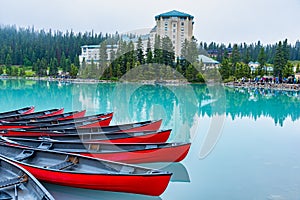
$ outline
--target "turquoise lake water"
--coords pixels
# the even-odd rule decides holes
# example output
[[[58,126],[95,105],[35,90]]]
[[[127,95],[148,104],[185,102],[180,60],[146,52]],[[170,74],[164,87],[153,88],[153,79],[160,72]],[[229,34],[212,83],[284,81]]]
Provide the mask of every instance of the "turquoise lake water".
[[[229,199],[236,200],[240,199],[249,200],[263,199],[270,200],[293,200],[300,199],[300,98],[300,92],[288,92],[267,90],[239,89],[226,88],[219,86],[192,85],[174,86],[110,83],[92,84],[77,84],[41,81],[9,80],[0,80],[0,112],[27,106],[35,105],[37,111],[47,109],[64,107],[66,112],[87,109],[87,114],[91,114],[114,111],[114,118],[111,124],[116,124],[154,119],[163,119],[162,129],[173,129],[169,142],[192,141],[191,149],[186,159],[180,163],[174,164],[158,163],[145,165],[174,172],[172,180],[164,193],[159,197],[152,197],[139,195],[78,189],[53,185],[45,183],[46,187],[55,198],[63,200],[68,199],[103,199],[107,200],[120,199],[130,200],[141,199],[149,200],[153,199],[172,200],[178,200],[187,199],[191,200],[206,199],[220,200]]]

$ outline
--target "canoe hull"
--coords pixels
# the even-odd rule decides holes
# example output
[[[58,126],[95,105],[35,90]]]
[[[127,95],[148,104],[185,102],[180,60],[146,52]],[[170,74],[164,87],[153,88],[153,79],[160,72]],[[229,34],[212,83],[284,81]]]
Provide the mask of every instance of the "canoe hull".
[[[0,118],[3,118],[12,116],[21,115],[33,113],[35,108],[33,107],[35,106],[30,106],[32,107],[27,107],[11,111],[3,112],[0,113]]]
[[[29,107],[31,108],[21,114],[29,114],[33,113],[35,108],[32,106],[33,107]]]
[[[42,117],[48,117],[56,115],[63,114],[64,112],[64,108],[62,108],[58,110],[50,113],[48,114],[43,115]]]
[[[0,125],[0,130],[14,129],[23,128],[32,128],[35,126],[29,126],[23,125],[25,126],[21,125]]]
[[[99,121],[92,123],[91,123],[87,125],[79,126],[79,128],[91,128],[105,126],[109,126],[110,123],[112,119],[112,117],[108,117],[106,118],[99,118],[100,121]]]
[[[105,153],[80,153],[80,155],[82,155],[96,158],[108,160],[133,164],[143,163],[164,162],[179,162],[183,160],[187,155],[189,151],[190,147],[190,143],[182,145],[171,147],[162,148],[154,149],[148,149],[131,152],[127,152]]]
[[[53,171],[41,169],[26,165],[18,164],[27,170],[37,178],[41,181],[72,187],[99,190],[122,192],[141,194],[154,196],[158,196],[162,194],[165,190],[170,180],[171,176],[170,174],[161,175],[153,176],[154,175],[148,176],[147,174],[138,176],[130,175],[123,175],[111,174],[97,175],[77,173],[66,173],[62,171]]]
[[[34,118],[38,118],[43,117],[56,115],[61,114],[65,111],[64,110],[63,108],[59,109],[53,109],[37,112],[32,112],[25,114],[17,114],[5,117],[1,117],[0,115],[0,120],[7,121],[13,121],[29,119]]]
[[[162,131],[160,132],[147,135],[143,136],[138,136],[125,138],[106,140],[90,140],[90,142],[100,142],[117,143],[163,143],[167,141],[171,133],[171,130],[165,130],[167,131]],[[89,141],[88,139],[87,141]]]
[[[71,128],[73,128],[78,125],[79,128],[91,128],[105,126],[109,126],[110,123],[112,119],[112,118],[110,117],[106,118],[90,119],[91,123],[90,124],[88,119],[85,123],[83,122],[81,123],[84,123],[84,125],[80,126],[81,122],[77,122],[72,123],[72,122],[69,123]],[[37,128],[36,126],[26,125],[11,125],[7,124],[9,125],[0,125],[0,130],[15,129],[20,129],[33,128]],[[54,125],[57,126],[59,129],[61,126],[65,126],[64,124],[60,125]],[[51,124],[45,126],[46,127],[50,127],[51,129]],[[41,131],[43,127],[43,126],[41,126]],[[38,122],[37,125],[38,126],[39,126]],[[86,122],[87,124],[86,126],[85,124]],[[43,124],[43,122],[40,123]],[[71,118],[70,120],[72,120]],[[63,121],[61,122],[63,123]]]
[[[81,118],[85,116],[86,110],[82,110],[84,111],[80,111],[69,116],[65,117],[59,118],[59,120],[65,120],[70,119]]]
[[[76,121],[76,119],[70,119],[65,121],[71,121],[69,122],[64,122],[64,120],[58,123],[62,123],[60,124],[51,124],[51,122],[37,122],[35,126],[31,126],[33,123],[29,126],[27,125],[0,125],[0,130],[5,131],[3,130],[8,130],[8,133],[10,129],[25,129],[26,131],[27,132],[22,132],[30,135],[31,131],[30,129],[34,129],[36,130],[31,132],[35,132],[39,131],[43,132],[53,130],[61,130],[71,128],[79,128],[83,127],[96,128],[103,126],[108,126],[110,123],[112,119],[111,117],[106,117],[108,118],[93,118],[81,121],[80,120]]]
[[[156,131],[160,129],[162,122],[162,120],[157,120],[159,121],[156,121],[153,123],[146,125],[134,128],[132,128],[129,130],[122,130],[120,131],[127,132],[131,132],[146,131]]]

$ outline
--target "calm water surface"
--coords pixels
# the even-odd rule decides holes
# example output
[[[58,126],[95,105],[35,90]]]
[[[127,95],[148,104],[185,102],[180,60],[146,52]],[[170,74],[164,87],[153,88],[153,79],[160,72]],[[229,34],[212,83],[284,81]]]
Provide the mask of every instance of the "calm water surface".
[[[26,106],[35,105],[37,110],[65,107],[65,112],[86,109],[88,114],[92,114],[113,111],[115,115],[112,123],[122,123],[152,119],[163,119],[163,129],[172,128],[172,134],[169,141],[191,141],[192,145],[189,153],[185,160],[180,163],[172,164],[161,163],[147,164],[146,166],[172,171],[174,175],[166,191],[159,197],[69,188],[45,183],[46,186],[56,199],[89,199],[102,199],[109,200],[120,199],[133,200],[137,199],[142,200],[160,199],[165,200],[176,200],[187,199],[191,200],[206,199],[222,200],[227,199],[242,199],[293,200],[300,199],[300,103],[300,94],[296,92],[287,92],[264,90],[240,89],[225,88],[218,86],[191,85],[187,86],[168,86],[112,83],[98,84],[75,84],[41,81],[9,80],[0,80],[0,111],[6,111]]]

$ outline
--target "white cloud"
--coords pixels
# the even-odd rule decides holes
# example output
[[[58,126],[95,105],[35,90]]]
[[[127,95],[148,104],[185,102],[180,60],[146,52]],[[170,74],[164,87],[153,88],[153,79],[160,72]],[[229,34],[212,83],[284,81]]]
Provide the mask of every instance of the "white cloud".
[[[289,0],[285,1],[277,0],[246,0],[242,1],[238,0],[216,0],[212,1],[196,0],[185,1],[179,0],[168,1],[150,0],[129,0],[125,1],[115,0],[106,1],[92,0],[28,0],[24,1],[14,0],[2,0],[0,10],[0,24],[15,24],[18,26],[29,26],[33,25],[38,28],[66,30],[74,29],[73,30],[83,32],[93,30],[96,32],[107,32],[114,33],[115,31],[124,32],[135,29],[152,27],[155,23],[154,18],[155,15],[174,9],[181,11],[186,12],[195,16],[195,35],[199,40],[208,42],[212,41],[228,43],[229,42],[255,42],[260,39],[263,43],[273,43],[288,38],[292,43],[299,39],[300,28],[298,20],[300,17],[300,2],[296,0]]]

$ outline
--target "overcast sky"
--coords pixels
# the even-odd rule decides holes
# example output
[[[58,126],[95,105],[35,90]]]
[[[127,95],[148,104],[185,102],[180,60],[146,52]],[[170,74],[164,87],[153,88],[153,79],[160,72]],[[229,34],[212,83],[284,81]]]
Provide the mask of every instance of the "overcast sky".
[[[32,26],[40,28],[65,31],[70,30],[83,32],[88,31],[101,32],[105,33],[126,32],[137,29],[144,28],[152,28],[155,24],[154,16],[172,10],[177,10],[188,13],[194,16],[194,34],[198,41],[204,41],[208,43],[212,41],[226,43],[239,43],[241,42],[254,43],[259,40],[264,44],[274,43],[280,40],[287,38],[289,42],[293,44],[300,39],[300,0],[191,0],[0,0],[0,25],[13,25],[25,27]]]

